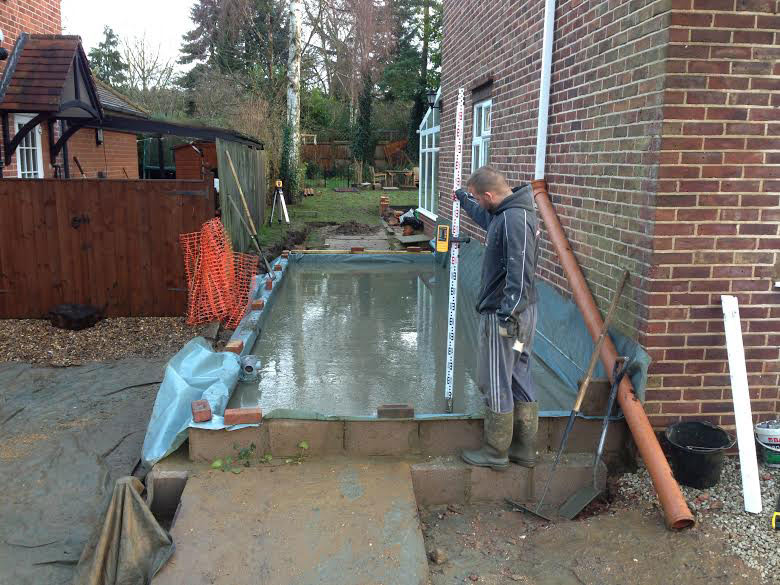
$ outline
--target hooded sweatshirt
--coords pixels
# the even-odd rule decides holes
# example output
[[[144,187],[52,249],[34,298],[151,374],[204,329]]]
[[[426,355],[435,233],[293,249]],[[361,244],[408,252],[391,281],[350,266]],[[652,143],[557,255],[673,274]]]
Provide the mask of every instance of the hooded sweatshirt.
[[[476,223],[486,230],[486,250],[483,262],[481,288],[476,308],[479,313],[496,312],[500,319],[505,321],[516,318],[529,305],[536,302],[535,275],[538,255],[538,223],[530,186],[526,184],[512,189],[512,194],[506,197],[493,212],[483,209],[467,191],[459,189],[456,194],[464,210]]]

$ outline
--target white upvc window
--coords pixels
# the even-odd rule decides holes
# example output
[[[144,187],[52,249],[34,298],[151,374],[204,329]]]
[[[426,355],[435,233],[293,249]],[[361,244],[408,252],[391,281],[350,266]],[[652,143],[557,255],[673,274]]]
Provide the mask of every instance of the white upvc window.
[[[490,163],[491,124],[492,120],[492,99],[482,101],[478,102],[474,105],[472,151],[472,172],[481,167]]]
[[[420,136],[419,157],[420,168],[418,198],[418,211],[436,222],[438,205],[438,181],[440,134],[440,106],[441,92],[439,88],[433,108],[428,109],[418,130]]]
[[[17,160],[17,176],[20,178],[44,178],[42,150],[41,128],[39,124],[30,132],[26,135],[17,148],[15,153]],[[26,114],[15,114],[14,118],[15,132],[18,132],[35,116]]]

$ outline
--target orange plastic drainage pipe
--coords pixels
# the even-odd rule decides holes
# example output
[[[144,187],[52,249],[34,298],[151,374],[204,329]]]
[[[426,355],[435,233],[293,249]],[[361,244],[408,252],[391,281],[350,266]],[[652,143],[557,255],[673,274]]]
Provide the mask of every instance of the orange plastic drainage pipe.
[[[683,529],[693,526],[695,521],[659,445],[643,407],[635,395],[632,385],[628,377],[624,377],[619,387],[618,400],[637,447],[648,469],[665,515],[666,526],[672,529]],[[574,300],[582,313],[587,327],[594,340],[599,336],[603,321],[549,197],[545,180],[534,180],[532,184],[534,198],[550,239],[558,255],[572,289]],[[611,375],[617,352],[612,340],[607,336],[600,352],[601,360],[607,372]]]

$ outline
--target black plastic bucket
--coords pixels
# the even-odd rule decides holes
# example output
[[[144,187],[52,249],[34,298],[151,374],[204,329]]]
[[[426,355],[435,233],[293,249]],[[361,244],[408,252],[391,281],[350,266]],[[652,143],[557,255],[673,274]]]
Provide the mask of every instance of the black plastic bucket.
[[[700,489],[708,488],[717,484],[720,478],[725,452],[734,445],[735,439],[723,429],[710,423],[693,421],[694,422],[682,422],[671,425],[665,430],[665,435],[671,446],[671,465],[676,479],[680,484]]]

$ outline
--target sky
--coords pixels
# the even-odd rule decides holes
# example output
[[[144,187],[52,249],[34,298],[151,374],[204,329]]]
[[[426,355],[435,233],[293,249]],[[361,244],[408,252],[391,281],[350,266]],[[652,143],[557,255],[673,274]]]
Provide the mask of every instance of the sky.
[[[193,27],[189,16],[191,7],[196,0],[136,0],[129,2],[86,0],[62,0],[61,5],[62,12],[63,34],[73,34],[81,36],[86,53],[103,40],[103,26],[109,25],[120,38],[128,38],[139,37],[145,34],[149,45],[155,48],[159,46],[161,54],[165,59],[178,60],[183,35]]]

